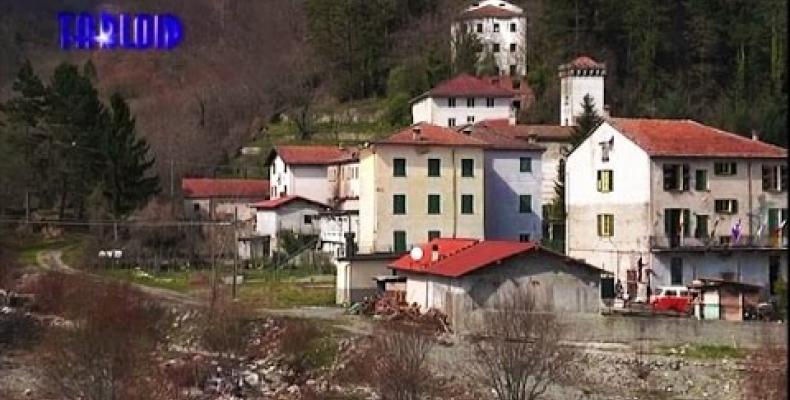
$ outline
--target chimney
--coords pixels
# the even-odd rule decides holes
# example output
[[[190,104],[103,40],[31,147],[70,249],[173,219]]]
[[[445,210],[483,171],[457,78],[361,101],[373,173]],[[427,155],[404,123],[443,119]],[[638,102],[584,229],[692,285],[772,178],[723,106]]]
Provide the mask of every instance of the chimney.
[[[431,250],[431,262],[435,262],[438,261],[439,257],[439,253],[438,244],[433,244]]]
[[[758,131],[753,129],[751,132],[751,137],[753,141],[759,141],[759,133]]]
[[[472,131],[472,126],[470,125],[468,125],[463,128],[462,132],[467,135],[471,135]]]
[[[603,113],[604,118],[609,118],[610,116],[610,106],[607,104],[606,103],[603,107]]]
[[[413,134],[413,140],[415,141],[419,140],[421,132],[421,127],[418,125],[417,125],[412,128]]]

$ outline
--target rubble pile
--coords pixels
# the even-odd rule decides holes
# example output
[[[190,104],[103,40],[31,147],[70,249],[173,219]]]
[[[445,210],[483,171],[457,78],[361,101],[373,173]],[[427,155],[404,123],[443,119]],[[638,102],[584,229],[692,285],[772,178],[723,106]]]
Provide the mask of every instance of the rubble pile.
[[[450,326],[447,315],[437,309],[431,308],[422,314],[420,304],[398,301],[394,296],[379,296],[381,297],[366,298],[361,302],[353,304],[348,311],[350,314],[371,316],[376,319],[391,321],[398,321],[416,324],[422,328],[440,334],[452,332]]]

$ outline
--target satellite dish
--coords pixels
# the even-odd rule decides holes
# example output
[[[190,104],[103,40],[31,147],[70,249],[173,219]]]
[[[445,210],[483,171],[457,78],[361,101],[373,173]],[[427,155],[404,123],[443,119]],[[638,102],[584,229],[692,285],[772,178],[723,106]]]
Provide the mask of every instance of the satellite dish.
[[[411,249],[410,254],[411,258],[415,261],[419,261],[423,256],[423,252],[422,248],[418,247],[415,247]]]

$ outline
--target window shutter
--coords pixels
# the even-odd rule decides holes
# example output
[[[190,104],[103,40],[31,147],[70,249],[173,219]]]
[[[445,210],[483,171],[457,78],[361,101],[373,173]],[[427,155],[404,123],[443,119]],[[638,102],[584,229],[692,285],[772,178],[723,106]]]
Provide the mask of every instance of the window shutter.
[[[599,214],[598,216],[597,214],[597,232],[598,236],[603,236],[602,231],[602,218],[603,216]]]
[[[598,170],[600,171],[597,171],[597,189],[599,192],[602,191],[602,171]]]
[[[787,190],[788,182],[788,168],[785,166],[781,166],[780,176],[780,190],[783,191]]]
[[[684,209],[683,211],[684,223],[683,225],[684,237],[690,237],[690,224],[691,220],[690,215],[691,214],[689,209]]]
[[[690,169],[688,165],[683,165],[682,170],[682,189],[687,192],[690,188]]]
[[[609,171],[607,174],[608,176],[608,180],[607,178],[608,184],[608,189],[609,191],[613,191],[614,190],[613,183],[613,171]]]

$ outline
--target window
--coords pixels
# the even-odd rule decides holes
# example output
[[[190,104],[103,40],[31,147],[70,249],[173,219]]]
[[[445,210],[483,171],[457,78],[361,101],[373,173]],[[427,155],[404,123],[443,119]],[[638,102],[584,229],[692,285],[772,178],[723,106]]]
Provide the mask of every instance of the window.
[[[511,43],[509,47],[510,47],[510,52],[516,52],[517,50],[517,45],[515,43]]]
[[[393,197],[393,215],[402,215],[406,214],[406,195],[402,194],[394,194]]]
[[[716,199],[714,203],[715,212],[722,214],[736,214],[738,211],[738,207],[737,200],[733,199]]]
[[[613,170],[598,170],[597,173],[597,190],[600,192],[607,193],[613,191]]]
[[[441,160],[432,158],[428,160],[428,176],[431,177],[439,177],[440,175],[440,170]]]
[[[714,164],[714,174],[720,176],[730,176],[737,174],[736,162],[718,162]]]
[[[783,227],[783,223],[787,218],[788,214],[786,208],[769,208],[768,211],[768,227],[767,225],[769,236],[774,240],[783,237],[782,229],[786,224]],[[775,247],[780,243],[774,242]]]
[[[532,213],[532,196],[530,195],[519,195],[519,212],[523,214],[526,213]]]
[[[522,242],[529,242],[530,240],[530,234],[526,233],[523,233],[519,235],[519,241]]]
[[[509,72],[510,76],[514,76],[517,75],[517,66],[515,65],[510,65],[509,68]]]
[[[448,107],[451,108],[455,108],[456,106],[456,98],[452,98],[452,97],[447,99],[448,101]]]
[[[498,23],[494,23],[493,28],[493,32],[498,32],[500,31],[500,27]]]
[[[787,166],[782,165],[768,166],[764,165],[762,168],[762,186],[764,191],[780,192],[787,190],[787,183],[788,173]]]
[[[769,280],[768,278],[769,286],[769,295],[773,296],[776,295],[776,283],[779,279],[780,263],[780,256],[769,256]]]
[[[515,23],[511,23],[510,26],[510,32],[516,32],[517,30],[517,25]]]
[[[709,190],[707,176],[707,170],[695,170],[695,190],[700,191],[705,191]]]
[[[521,86],[521,81],[518,79],[514,79],[512,83],[512,89],[515,90],[520,90]]]
[[[665,191],[673,190],[676,191],[685,191],[689,190],[690,170],[688,165],[684,164],[665,164],[663,167],[663,186]]]
[[[406,236],[406,231],[393,231],[393,250],[396,252],[403,252],[407,251]]]
[[[611,214],[597,214],[597,226],[598,236],[603,237],[612,237],[614,234],[614,216]]]
[[[474,123],[475,119],[475,117],[473,116],[468,116],[467,119],[467,123],[470,124]]]
[[[405,177],[406,175],[406,159],[402,158],[394,158],[393,161],[393,176],[396,177]]]
[[[312,215],[304,215],[303,217],[303,221],[305,225],[309,225],[313,223]]]
[[[198,203],[194,203],[193,206],[193,212],[197,214],[199,214],[201,210],[200,209],[200,204]]]
[[[682,258],[678,257],[672,257],[670,264],[670,279],[672,285],[682,285],[683,277],[683,265]]]
[[[474,175],[474,159],[463,159],[461,160],[462,168],[462,177],[473,177]]]
[[[476,25],[476,29],[478,33],[482,33],[483,31],[483,24],[479,23]]]
[[[441,232],[437,230],[430,230],[432,231],[428,231],[428,241],[430,241],[441,237]]]
[[[430,214],[435,215],[440,214],[440,195],[436,194],[429,194],[428,197],[428,214]]]
[[[486,106],[489,108],[493,108],[495,105],[495,99],[493,98],[486,98]]]
[[[492,46],[492,52],[495,53],[499,53],[500,49],[500,44],[496,43],[493,43]]]
[[[455,127],[456,125],[456,119],[454,118],[449,118],[447,123],[448,127]]]
[[[463,194],[465,195],[461,195],[461,213],[464,214],[473,214],[474,212],[473,201],[473,195]]]
[[[474,108],[475,106],[475,99],[473,98],[467,98],[467,107],[470,108]]]
[[[697,215],[696,218],[695,230],[694,237],[698,239],[708,239],[709,235],[708,227],[709,217],[708,215]]]
[[[691,235],[690,227],[691,217],[689,209],[671,208],[673,209],[665,209],[664,212],[665,234],[669,238],[671,247],[676,247],[680,245],[680,237],[690,237]]]
[[[527,172],[532,172],[532,159],[529,157],[520,157],[519,161],[520,165],[520,172],[524,173]]]

